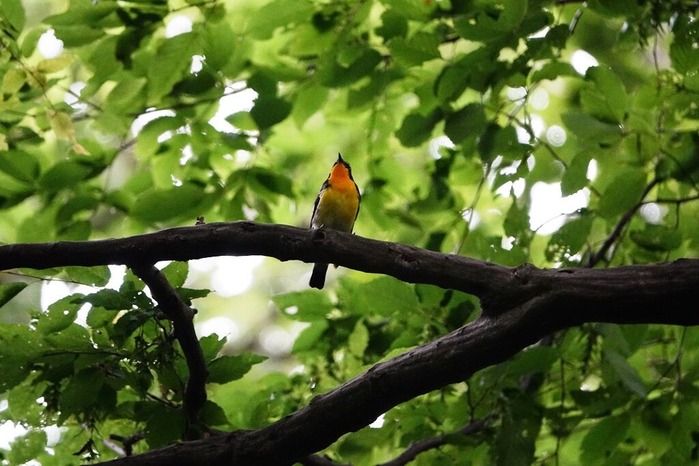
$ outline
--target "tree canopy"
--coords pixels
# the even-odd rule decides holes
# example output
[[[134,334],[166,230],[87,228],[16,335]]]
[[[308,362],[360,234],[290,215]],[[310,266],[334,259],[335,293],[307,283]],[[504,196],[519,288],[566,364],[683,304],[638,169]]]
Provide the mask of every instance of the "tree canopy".
[[[0,1],[0,367],[0,420],[14,435],[0,446],[2,464],[66,465],[105,462],[117,465],[191,464],[420,465],[445,464],[689,464],[699,458],[699,339],[696,294],[699,281],[699,30],[696,1],[444,0],[131,0]],[[354,234],[307,230],[315,196],[338,152],[350,163],[363,197]],[[311,262],[333,262],[324,291],[308,289]],[[265,256],[269,259],[229,260],[228,256]]]

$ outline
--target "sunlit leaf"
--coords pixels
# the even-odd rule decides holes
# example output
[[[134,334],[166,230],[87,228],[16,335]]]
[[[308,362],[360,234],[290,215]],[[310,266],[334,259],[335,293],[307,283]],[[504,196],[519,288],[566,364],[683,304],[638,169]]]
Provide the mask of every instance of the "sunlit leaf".
[[[265,361],[268,357],[250,353],[240,354],[242,355],[228,356],[222,356],[213,360],[209,365],[209,375],[208,382],[221,384],[236,380],[242,377],[255,365]]]
[[[308,291],[294,292],[276,296],[272,299],[282,313],[291,319],[309,322],[324,319],[331,310],[333,306],[328,297],[327,294],[313,290],[306,290]]]
[[[158,190],[152,189],[143,193],[141,198],[131,211],[131,215],[140,220],[146,222],[156,222],[163,221],[184,215],[188,215],[193,218],[197,217],[195,207],[203,200],[205,195],[201,187],[190,183],[184,185],[166,190]]]

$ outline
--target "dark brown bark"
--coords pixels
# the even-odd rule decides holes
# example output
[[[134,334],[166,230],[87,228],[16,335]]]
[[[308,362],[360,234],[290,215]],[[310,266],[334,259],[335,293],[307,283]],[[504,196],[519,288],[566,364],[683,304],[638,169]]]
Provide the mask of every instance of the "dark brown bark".
[[[175,337],[180,345],[188,367],[188,378],[185,388],[183,400],[183,409],[187,423],[187,427],[184,438],[198,438],[198,416],[207,399],[206,384],[208,377],[208,372],[204,355],[195,331],[193,321],[195,313],[191,307],[185,303],[160,270],[152,265],[134,266],[132,270],[148,287],[159,308],[172,322]]]
[[[413,283],[427,283],[471,293],[480,298],[484,313],[473,322],[451,333],[380,364],[328,393],[314,398],[310,404],[289,416],[259,430],[234,432],[229,435],[180,444],[138,455],[104,463],[111,465],[281,465],[290,464],[333,443],[342,435],[366,426],[390,408],[425,393],[466,379],[478,370],[503,361],[552,332],[587,322],[650,323],[685,325],[699,325],[699,313],[694,297],[699,286],[699,259],[685,259],[670,263],[603,269],[574,269],[541,270],[529,265],[513,269],[458,256],[441,254],[403,245],[372,240],[334,231],[315,232],[291,227],[240,222],[231,224],[214,224],[168,230],[130,238],[80,243],[65,243],[0,246],[0,268],[27,267],[39,268],[65,265],[132,264],[172,259],[185,260],[208,256],[261,254],[284,260],[296,259],[308,262],[328,262],[367,272],[382,273]]]

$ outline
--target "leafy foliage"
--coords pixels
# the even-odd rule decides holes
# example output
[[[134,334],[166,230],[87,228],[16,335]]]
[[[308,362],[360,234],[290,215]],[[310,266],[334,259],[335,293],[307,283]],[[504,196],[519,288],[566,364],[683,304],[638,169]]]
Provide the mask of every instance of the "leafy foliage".
[[[526,0],[465,2],[443,0],[287,1],[95,1],[39,2],[7,0],[0,3],[0,237],[4,243],[94,239],[134,234],[167,226],[242,219],[307,225],[315,195],[337,151],[350,161],[364,197],[356,233],[510,265],[530,262],[543,267],[613,266],[699,256],[699,56],[695,2],[682,0],[643,2],[596,0],[583,3]],[[338,461],[369,465],[387,461],[421,439],[450,433],[443,448],[419,454],[414,464],[443,464],[456,455],[462,464],[687,464],[697,460],[697,330],[650,326],[591,324],[561,334],[463,382],[406,402],[385,414],[382,424],[342,438],[325,453]],[[27,429],[3,454],[8,463],[76,464],[87,458],[114,456],[120,439],[140,437],[135,452],[178,441],[187,427],[181,408],[189,372],[169,322],[130,270],[115,287],[110,280],[113,269],[72,267],[0,276],[0,391],[5,392],[0,417]],[[190,285],[188,264],[173,263],[162,271],[184,300],[204,308],[197,322],[234,307],[246,315],[263,315],[295,337],[288,351],[264,351],[256,337],[201,337],[200,342],[209,373],[209,400],[201,412],[205,426],[229,429],[261,427],[286,415],[377,362],[458,328],[478,315],[478,300],[455,292],[351,273],[336,281],[331,293],[305,289],[305,278],[271,279],[275,316],[260,312],[271,288],[259,286],[248,292],[259,297],[231,304]],[[67,296],[42,306],[39,280],[62,280],[72,285]],[[570,209],[549,204],[544,218],[536,216],[552,191],[580,201]],[[454,434],[466,424],[493,414],[498,421],[470,436]],[[62,42],[62,53],[46,52],[45,43],[53,36]],[[61,442],[51,441],[46,427],[59,426]],[[289,265],[265,264],[278,275]]]

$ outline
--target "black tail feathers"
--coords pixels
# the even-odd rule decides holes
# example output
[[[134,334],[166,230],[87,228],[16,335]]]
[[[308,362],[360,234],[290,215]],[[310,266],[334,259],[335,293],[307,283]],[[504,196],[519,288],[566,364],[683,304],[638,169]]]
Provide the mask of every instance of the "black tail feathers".
[[[311,277],[309,283],[310,287],[319,289],[323,289],[325,282],[328,264],[316,263],[314,266]]]

